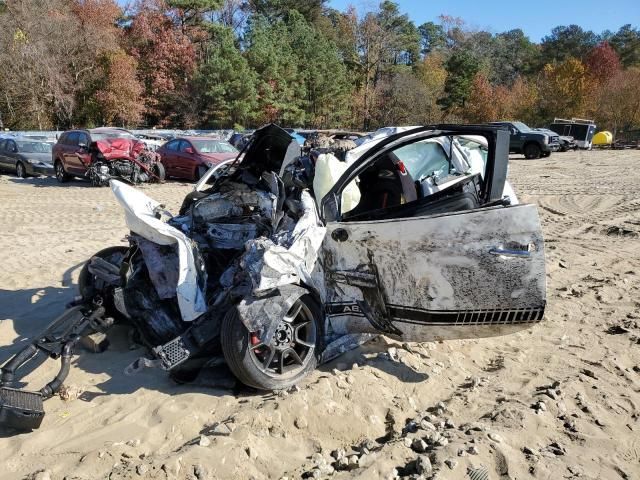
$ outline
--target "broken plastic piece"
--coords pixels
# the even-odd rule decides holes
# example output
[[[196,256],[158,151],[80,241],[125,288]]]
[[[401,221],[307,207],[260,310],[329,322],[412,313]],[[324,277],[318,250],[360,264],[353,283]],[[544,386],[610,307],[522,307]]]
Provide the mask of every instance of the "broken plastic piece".
[[[112,180],[110,184],[115,197],[125,210],[125,217],[126,223],[130,230],[150,241],[160,245],[178,245],[179,259],[179,268],[177,289],[177,295],[181,316],[184,321],[193,321],[206,311],[206,304],[205,293],[198,281],[199,270],[197,269],[191,240],[182,232],[155,217],[155,209],[161,204],[141,192],[121,182]]]

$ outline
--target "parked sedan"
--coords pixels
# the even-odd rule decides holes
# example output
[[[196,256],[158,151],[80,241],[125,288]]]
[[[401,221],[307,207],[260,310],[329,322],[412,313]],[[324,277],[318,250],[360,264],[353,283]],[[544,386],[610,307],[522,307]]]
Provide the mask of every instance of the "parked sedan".
[[[7,171],[13,172],[20,178],[24,178],[28,176],[37,174],[52,175],[54,171],[52,163],[52,146],[50,143],[29,138],[16,137],[0,140],[0,169]]]
[[[196,181],[211,167],[232,158],[236,158],[239,152],[235,147],[225,141],[202,137],[180,137],[168,142],[157,150],[161,157],[162,162],[166,170],[166,175]]]

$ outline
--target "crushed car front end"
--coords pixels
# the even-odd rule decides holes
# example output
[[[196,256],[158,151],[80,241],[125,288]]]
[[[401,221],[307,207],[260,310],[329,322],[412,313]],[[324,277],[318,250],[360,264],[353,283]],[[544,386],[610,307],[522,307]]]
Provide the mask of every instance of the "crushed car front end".
[[[288,133],[273,124],[256,131],[238,158],[213,167],[184,200],[178,216],[171,216],[160,203],[121,181],[109,181],[114,194],[124,211],[130,246],[101,250],[86,263],[79,278],[80,297],[64,327],[40,337],[3,367],[0,396],[15,387],[16,371],[40,350],[67,360],[80,338],[119,322],[129,323],[150,354],[133,362],[124,373],[132,375],[149,366],[173,372],[199,368],[205,361],[225,362],[239,381],[257,389],[278,390],[296,384],[319,364],[381,333],[408,341],[479,337],[509,333],[532,326],[543,318],[545,303],[544,245],[535,205],[518,205],[506,181],[509,143],[508,131],[490,127],[446,125],[410,129],[377,141],[340,161],[329,151],[305,155]],[[52,384],[34,395],[40,401],[58,390],[68,371],[68,360]],[[38,422],[24,422],[27,429]]]

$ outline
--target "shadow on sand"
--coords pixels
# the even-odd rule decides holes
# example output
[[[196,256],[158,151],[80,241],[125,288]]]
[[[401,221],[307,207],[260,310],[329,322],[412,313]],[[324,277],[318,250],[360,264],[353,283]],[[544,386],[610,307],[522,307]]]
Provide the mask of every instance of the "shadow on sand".
[[[108,333],[110,344],[108,350],[102,353],[91,353],[77,346],[71,368],[78,368],[89,374],[98,374],[107,380],[94,384],[80,396],[80,400],[89,402],[98,397],[107,395],[130,394],[142,388],[160,391],[167,394],[198,392],[217,396],[233,394],[237,396],[270,396],[274,394],[257,391],[237,383],[224,362],[203,368],[193,383],[176,383],[167,372],[157,369],[146,369],[133,376],[124,375],[124,369],[139,357],[148,356],[144,347],[133,347],[130,338],[130,326],[117,323]],[[29,344],[31,339],[46,328],[51,321],[61,314],[77,293],[77,288],[72,279],[74,272],[83,266],[78,263],[64,272],[61,287],[45,287],[12,291],[0,289],[0,322],[12,322],[16,336],[10,344],[0,346],[0,364],[4,364],[11,356]],[[365,354],[384,352],[389,346],[384,338],[380,337],[362,347],[345,353],[336,359],[319,367],[320,371],[330,373],[334,368],[347,369],[354,363],[367,364],[405,382],[414,383],[423,381],[429,376],[415,371],[401,362],[378,359],[365,359]],[[22,369],[18,370],[18,378],[24,378],[48,360],[51,364],[48,368],[52,377],[57,373],[59,365],[57,360],[48,359],[44,353],[40,353]],[[30,390],[39,390],[43,385],[26,385],[22,382],[18,382],[13,386]],[[13,435],[17,433],[0,426],[0,437]]]

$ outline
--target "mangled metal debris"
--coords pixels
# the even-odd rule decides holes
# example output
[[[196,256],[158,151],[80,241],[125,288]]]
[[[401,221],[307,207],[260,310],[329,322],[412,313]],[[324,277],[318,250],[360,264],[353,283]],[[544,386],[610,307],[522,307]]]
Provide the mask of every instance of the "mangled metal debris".
[[[129,375],[148,365],[170,370],[194,368],[216,358],[223,359],[241,383],[261,389],[282,389],[297,383],[318,364],[381,333],[408,340],[481,337],[518,331],[542,319],[545,305],[544,247],[535,205],[519,205],[506,180],[509,133],[496,128],[447,125],[418,128],[373,139],[339,158],[331,152],[302,151],[286,132],[272,124],[257,131],[237,160],[212,169],[186,198],[178,216],[170,216],[159,203],[123,182],[111,181],[111,188],[125,212],[125,222],[131,231],[128,248],[115,247],[98,252],[87,264],[79,280],[81,296],[67,328],[40,337],[3,367],[2,379],[0,415],[29,400],[21,394],[42,398],[55,392],[66,376],[68,361],[50,389],[32,394],[13,390],[17,369],[40,350],[68,358],[78,338],[94,331],[105,331],[114,320],[131,324],[150,353],[127,368]],[[24,421],[26,428],[38,425]]]

